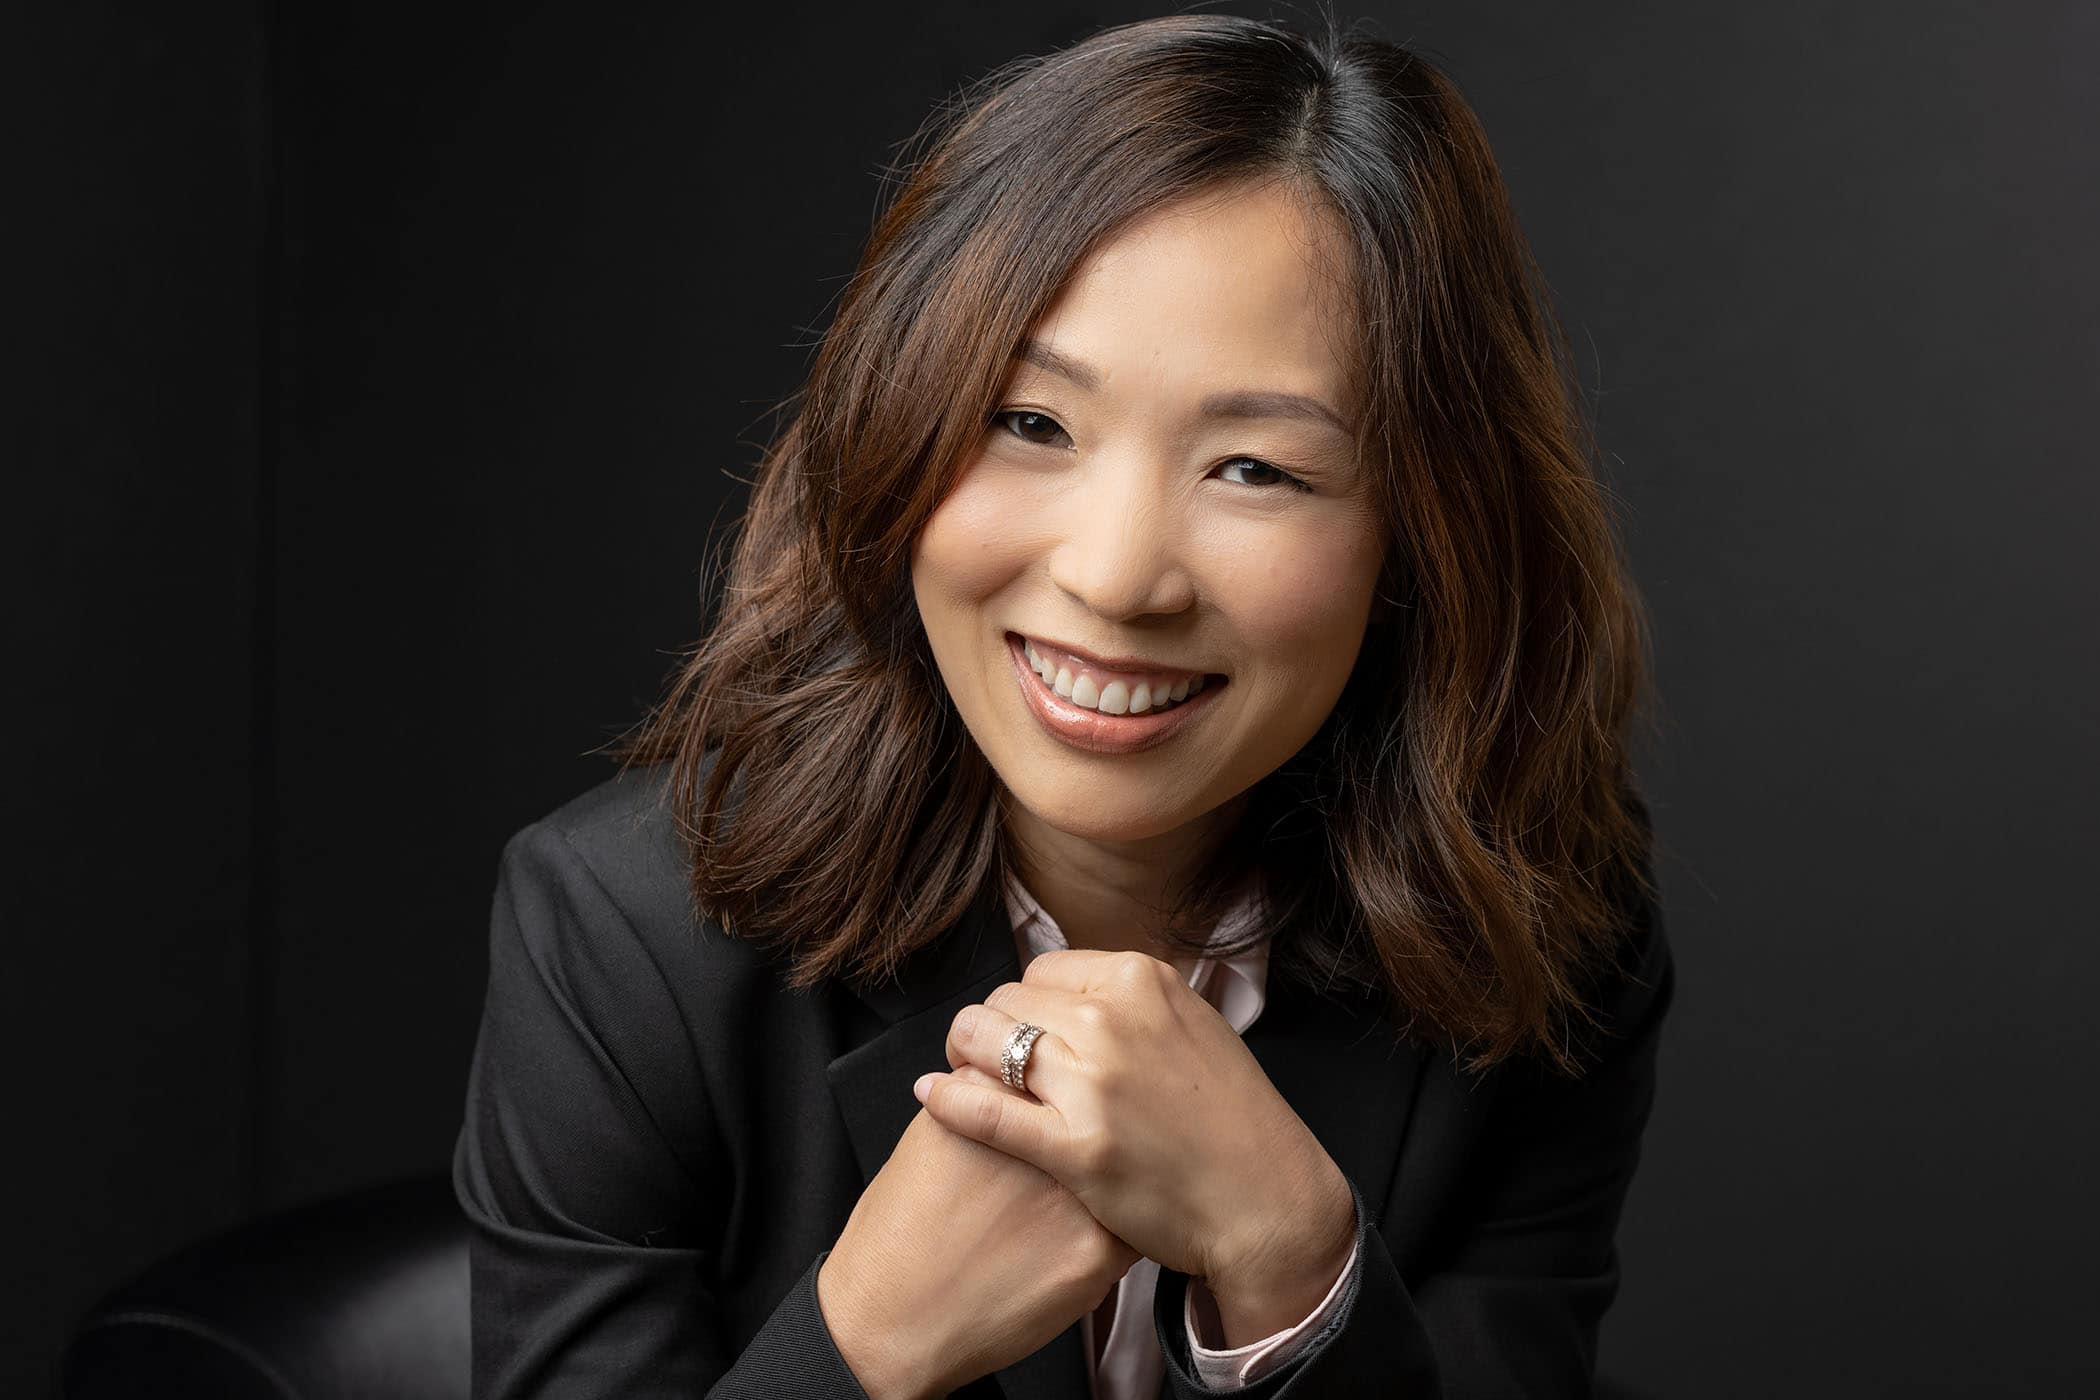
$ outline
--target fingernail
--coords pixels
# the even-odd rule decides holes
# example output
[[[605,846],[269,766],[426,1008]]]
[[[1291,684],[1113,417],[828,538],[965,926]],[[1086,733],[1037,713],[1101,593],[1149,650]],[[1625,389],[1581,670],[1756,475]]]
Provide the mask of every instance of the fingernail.
[[[934,1076],[930,1073],[919,1077],[913,1084],[913,1091],[915,1098],[923,1104],[926,1102],[929,1086]]]

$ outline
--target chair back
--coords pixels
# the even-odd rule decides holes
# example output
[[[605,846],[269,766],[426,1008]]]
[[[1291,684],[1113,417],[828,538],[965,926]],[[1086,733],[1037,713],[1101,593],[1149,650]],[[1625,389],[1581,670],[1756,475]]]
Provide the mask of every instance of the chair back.
[[[443,1172],[359,1190],[341,1197],[276,1213],[212,1235],[157,1262],[98,1302],[76,1327],[63,1359],[61,1393],[66,1400],[206,1396],[227,1400],[469,1400],[470,1379],[468,1226]]]

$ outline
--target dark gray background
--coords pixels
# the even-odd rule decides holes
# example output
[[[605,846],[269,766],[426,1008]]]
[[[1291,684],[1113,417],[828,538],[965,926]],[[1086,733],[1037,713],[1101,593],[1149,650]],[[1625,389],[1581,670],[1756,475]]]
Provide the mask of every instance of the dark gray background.
[[[1165,6],[766,6],[711,19],[698,6],[456,5],[392,14],[363,5],[47,5],[0,42],[8,146],[9,312],[7,571],[20,780],[10,786],[6,1012],[14,1210],[0,1390],[44,1392],[64,1329],[104,1286],[177,1244],[256,1211],[446,1164],[477,1020],[493,862],[507,833],[610,771],[589,752],[633,720],[698,622],[704,540],[735,506],[770,404],[793,387],[868,227],[879,169],[932,103],[993,64]],[[1666,1396],[2066,1394],[2095,1382],[2092,1059],[2096,483],[2090,437],[2100,365],[2098,6],[1787,2],[1357,6],[1449,69],[1482,114],[1580,353],[1655,633],[1666,713],[1646,773],[1682,979],[1657,1115],[1622,1235],[1626,1286],[1604,1334],[1607,1367]]]

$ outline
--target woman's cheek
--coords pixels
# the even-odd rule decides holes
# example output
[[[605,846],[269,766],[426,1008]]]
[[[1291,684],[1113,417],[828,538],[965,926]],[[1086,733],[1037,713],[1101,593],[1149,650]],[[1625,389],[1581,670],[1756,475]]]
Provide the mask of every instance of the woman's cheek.
[[[1247,630],[1286,644],[1294,637],[1323,638],[1359,625],[1366,618],[1381,556],[1363,531],[1322,515],[1270,530],[1256,544],[1242,550],[1242,575],[1259,579],[1262,587],[1243,598]]]
[[[1025,524],[1030,518],[1025,495],[1009,477],[986,464],[970,468],[929,519],[920,539],[915,566],[923,584],[930,582],[954,598],[981,598],[998,589],[1024,561],[1029,542]]]

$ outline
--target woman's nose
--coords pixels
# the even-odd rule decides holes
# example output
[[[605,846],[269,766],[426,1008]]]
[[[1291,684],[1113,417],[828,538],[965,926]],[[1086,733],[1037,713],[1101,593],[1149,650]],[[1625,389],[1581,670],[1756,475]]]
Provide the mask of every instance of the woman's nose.
[[[1194,603],[1195,582],[1183,556],[1184,533],[1178,512],[1156,487],[1147,485],[1141,472],[1104,470],[1096,474],[1104,487],[1084,493],[1063,512],[1062,528],[1049,560],[1049,576],[1058,587],[1104,620],[1184,611]]]

